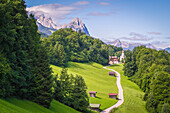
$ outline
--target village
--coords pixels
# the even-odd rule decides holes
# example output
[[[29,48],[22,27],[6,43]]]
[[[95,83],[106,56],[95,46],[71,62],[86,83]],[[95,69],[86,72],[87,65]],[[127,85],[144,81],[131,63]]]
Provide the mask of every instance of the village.
[[[120,64],[118,63],[123,63],[124,61],[125,55],[123,50],[122,53],[119,59],[117,56],[109,56],[109,65]],[[98,103],[90,103],[89,106],[90,111],[91,110],[98,111],[99,113],[100,109],[101,104],[100,103],[96,104]],[[116,93],[110,93],[109,92],[108,97],[112,99],[116,99],[119,100],[118,96],[117,98],[118,94]],[[95,98],[96,98],[97,92],[95,91],[90,91],[88,92],[90,97]],[[117,77],[116,74],[116,72],[110,71],[108,72],[109,76]]]

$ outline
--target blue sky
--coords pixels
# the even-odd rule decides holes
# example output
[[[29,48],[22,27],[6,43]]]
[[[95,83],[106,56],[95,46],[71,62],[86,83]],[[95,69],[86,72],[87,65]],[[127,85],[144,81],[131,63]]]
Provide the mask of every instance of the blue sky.
[[[119,39],[122,41],[132,42],[145,43],[151,43],[155,46],[159,48],[165,48],[170,46],[170,0],[33,0],[25,0],[28,8],[33,8],[33,6],[38,6],[45,9],[45,10],[49,10],[49,16],[51,16],[53,20],[56,24],[68,23],[75,17],[80,18],[87,27],[91,36],[107,41],[114,41],[115,39]]]

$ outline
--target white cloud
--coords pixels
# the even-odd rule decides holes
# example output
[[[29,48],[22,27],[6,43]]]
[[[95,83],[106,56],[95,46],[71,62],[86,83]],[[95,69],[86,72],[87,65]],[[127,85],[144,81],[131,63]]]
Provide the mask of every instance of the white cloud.
[[[148,32],[148,34],[155,35],[161,35],[161,33],[159,32]]]
[[[79,1],[73,4],[74,5],[78,5],[78,6],[82,5],[86,5],[91,3],[87,1]]]
[[[51,17],[53,20],[54,21],[56,22],[64,18],[65,18],[65,16],[71,13],[78,8],[71,6],[65,6],[61,4],[47,4],[45,5],[34,6],[26,9],[27,11],[31,12],[35,15],[37,16],[43,14],[46,16],[44,17]]]
[[[112,13],[107,13],[95,12],[91,12],[93,13],[88,13],[87,16],[109,16],[114,14],[116,13],[110,12]]]
[[[128,35],[131,37],[124,37],[120,38],[123,39],[133,41],[149,41],[153,39],[153,37],[149,37],[146,35],[145,35],[138,33],[132,32]]]
[[[107,6],[111,4],[104,2],[100,2],[99,5]]]

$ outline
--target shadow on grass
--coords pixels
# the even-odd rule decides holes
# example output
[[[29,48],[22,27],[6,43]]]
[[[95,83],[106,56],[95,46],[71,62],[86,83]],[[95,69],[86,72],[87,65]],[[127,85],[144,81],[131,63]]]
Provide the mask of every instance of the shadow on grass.
[[[77,64],[76,65],[77,61],[76,63],[70,62],[69,62],[67,66],[67,68],[71,67],[83,69],[85,68],[81,67]]]
[[[114,67],[119,66],[121,65],[115,64],[114,65],[110,65],[110,67]]]
[[[101,99],[103,98],[97,96],[94,98]]]

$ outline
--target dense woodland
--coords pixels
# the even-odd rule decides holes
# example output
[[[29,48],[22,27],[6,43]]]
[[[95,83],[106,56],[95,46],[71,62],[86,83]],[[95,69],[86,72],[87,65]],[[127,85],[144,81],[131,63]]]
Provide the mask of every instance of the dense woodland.
[[[131,80],[138,84],[141,89],[145,92],[145,94],[143,98],[146,102],[146,109],[151,113],[169,113],[170,111],[170,53],[164,50],[157,51],[153,49],[147,48],[144,46],[138,46],[133,49],[133,51],[129,51],[129,50],[125,52],[125,57],[126,55],[124,66],[124,75],[130,77]]]
[[[88,97],[86,93],[87,88],[83,78],[77,74],[75,77],[72,75],[68,75],[66,70],[64,68],[59,79],[52,75],[52,70],[50,67],[50,62],[48,54],[47,48],[43,46],[36,22],[33,15],[27,15],[25,3],[23,0],[0,0],[0,27],[1,25],[0,32],[0,91],[0,97],[3,98],[16,97],[14,98],[27,99],[37,103],[49,109],[52,99],[56,99],[70,106],[80,111],[86,111],[89,103]],[[61,97],[63,99],[62,101],[57,97]]]
[[[65,28],[67,29],[61,29],[53,33],[50,37],[46,38],[43,38],[42,41],[44,47],[47,48],[50,59],[50,63],[55,65],[62,66],[66,66],[68,61],[81,62],[87,62],[91,61],[96,62],[104,65],[108,65],[109,55],[114,55],[118,52],[122,50],[122,48],[117,47],[105,44],[105,43],[98,39],[95,39],[83,33],[74,31],[70,28]]]

